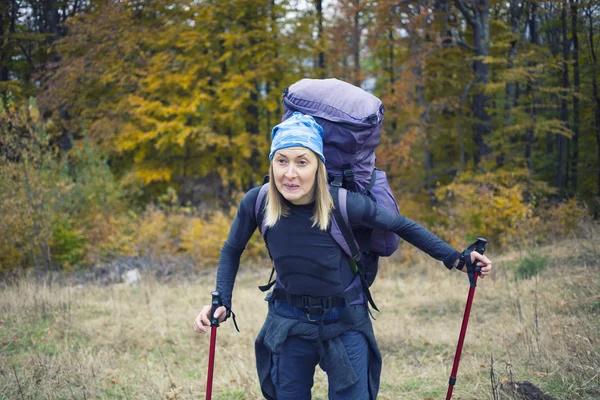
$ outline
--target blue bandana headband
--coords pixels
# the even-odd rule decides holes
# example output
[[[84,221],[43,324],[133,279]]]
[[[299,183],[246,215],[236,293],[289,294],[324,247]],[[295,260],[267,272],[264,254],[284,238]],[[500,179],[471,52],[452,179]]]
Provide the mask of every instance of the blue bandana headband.
[[[272,131],[272,140],[269,159],[272,160],[276,151],[286,148],[293,147],[303,147],[312,150],[325,164],[325,158],[323,152],[323,129],[311,116],[305,115],[299,112],[294,112],[291,117],[274,127]]]

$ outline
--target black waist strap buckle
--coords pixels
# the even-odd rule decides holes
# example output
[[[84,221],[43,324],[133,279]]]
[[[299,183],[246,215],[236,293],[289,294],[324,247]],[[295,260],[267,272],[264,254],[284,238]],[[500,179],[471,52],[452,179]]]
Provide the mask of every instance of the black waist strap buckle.
[[[315,308],[323,310],[327,310],[332,308],[332,297],[320,297],[306,296],[306,295],[301,297],[302,304],[302,308],[309,309],[313,309]]]
[[[327,312],[329,312],[334,306],[333,297],[314,297],[304,295],[306,296],[301,296],[301,300],[302,306],[300,307],[305,313],[308,320],[312,322],[316,322],[323,321]],[[316,316],[318,316],[321,318],[312,319]]]

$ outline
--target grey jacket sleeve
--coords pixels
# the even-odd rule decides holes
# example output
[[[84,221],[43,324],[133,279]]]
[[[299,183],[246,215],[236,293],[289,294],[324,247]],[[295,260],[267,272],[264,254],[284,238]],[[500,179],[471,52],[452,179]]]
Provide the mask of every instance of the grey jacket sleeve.
[[[364,195],[353,192],[348,192],[347,203],[348,214],[350,222],[353,227],[364,227],[372,229],[378,229],[393,232],[405,240],[437,260],[442,261],[447,268],[451,269],[453,263],[460,257],[460,252],[455,249],[421,225],[403,216],[390,211],[379,205]]]

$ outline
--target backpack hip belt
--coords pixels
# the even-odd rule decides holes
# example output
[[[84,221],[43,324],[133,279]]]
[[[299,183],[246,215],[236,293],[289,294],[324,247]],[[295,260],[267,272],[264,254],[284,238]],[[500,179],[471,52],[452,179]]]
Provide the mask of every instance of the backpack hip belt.
[[[294,306],[307,314],[307,316],[313,315],[322,315],[333,308],[340,307],[346,307],[355,301],[360,299],[361,294],[363,291],[362,287],[357,286],[338,295],[326,296],[295,295],[279,288],[274,289],[268,296],[268,301],[272,302],[276,300]]]

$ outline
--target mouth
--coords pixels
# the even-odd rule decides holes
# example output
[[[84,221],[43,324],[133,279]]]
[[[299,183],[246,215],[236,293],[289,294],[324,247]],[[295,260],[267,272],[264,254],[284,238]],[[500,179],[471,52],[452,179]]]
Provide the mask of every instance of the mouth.
[[[299,185],[291,184],[285,184],[283,185],[286,190],[296,190],[300,188],[300,186]]]

